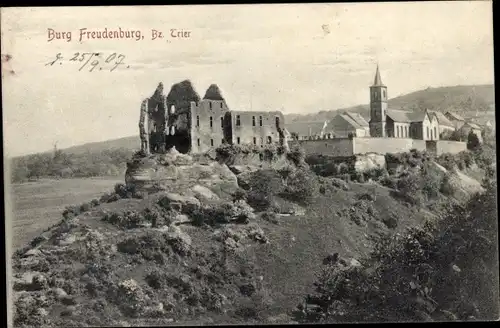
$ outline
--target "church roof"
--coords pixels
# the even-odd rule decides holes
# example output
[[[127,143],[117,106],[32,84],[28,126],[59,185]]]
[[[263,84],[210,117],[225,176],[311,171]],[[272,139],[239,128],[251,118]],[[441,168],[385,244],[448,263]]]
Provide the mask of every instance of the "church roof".
[[[424,121],[426,113],[425,111],[412,112],[408,111],[391,109],[387,109],[387,116],[391,118],[394,122],[409,123],[420,122]]]
[[[374,80],[374,82],[373,86],[384,86],[384,84],[382,82],[379,70],[379,66],[377,64],[376,72]]]

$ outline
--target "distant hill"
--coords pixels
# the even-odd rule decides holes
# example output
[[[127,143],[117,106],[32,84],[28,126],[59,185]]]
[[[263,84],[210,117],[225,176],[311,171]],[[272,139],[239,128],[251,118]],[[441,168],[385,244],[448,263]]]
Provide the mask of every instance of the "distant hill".
[[[456,86],[429,88],[393,98],[389,100],[389,108],[402,109],[413,111],[426,109],[435,110],[443,112],[450,111],[454,111],[467,118],[475,117],[477,111],[479,116],[491,114],[495,107],[495,100],[494,85],[472,85],[468,86]],[[358,113],[369,119],[369,104],[365,104],[346,108],[338,109],[303,115],[299,114],[290,114],[285,116],[285,122],[312,122],[323,121],[331,119],[340,111],[348,111]]]
[[[104,150],[115,149],[124,149],[128,150],[135,151],[140,149],[140,139],[138,135],[137,136],[123,137],[123,138],[107,140],[106,141],[98,142],[87,143],[82,145],[75,146],[64,149],[65,152],[69,153],[78,154],[82,154],[88,152],[99,152]]]

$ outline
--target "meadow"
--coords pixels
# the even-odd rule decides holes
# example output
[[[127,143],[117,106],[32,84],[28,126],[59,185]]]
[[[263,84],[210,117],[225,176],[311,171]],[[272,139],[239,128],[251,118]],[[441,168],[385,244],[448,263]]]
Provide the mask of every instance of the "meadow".
[[[6,235],[10,238],[13,250],[20,248],[47,228],[61,220],[62,216],[61,214],[66,206],[77,204],[97,198],[104,193],[111,191],[116,183],[121,182],[123,179],[119,177],[101,177],[97,178],[81,178],[63,179],[55,180],[47,179],[11,185],[10,199],[12,206],[12,214],[6,218],[11,220],[11,233]]]

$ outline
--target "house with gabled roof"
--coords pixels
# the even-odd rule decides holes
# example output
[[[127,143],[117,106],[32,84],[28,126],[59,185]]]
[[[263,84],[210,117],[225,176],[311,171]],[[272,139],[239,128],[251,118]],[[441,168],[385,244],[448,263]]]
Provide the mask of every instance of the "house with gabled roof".
[[[450,133],[454,131],[455,131],[455,126],[446,116],[446,115],[441,112],[437,111],[428,111],[431,113],[435,115],[436,115],[438,121],[439,127],[439,133],[440,137],[443,133]]]
[[[334,137],[339,138],[345,138],[351,135],[357,137],[369,137],[369,124],[360,114],[356,113],[351,113],[346,111],[338,114],[328,123],[328,128],[327,133],[331,133]]]
[[[458,114],[454,112],[449,111],[445,113],[446,118],[451,122],[456,130],[460,129],[462,126],[466,121],[463,117]]]

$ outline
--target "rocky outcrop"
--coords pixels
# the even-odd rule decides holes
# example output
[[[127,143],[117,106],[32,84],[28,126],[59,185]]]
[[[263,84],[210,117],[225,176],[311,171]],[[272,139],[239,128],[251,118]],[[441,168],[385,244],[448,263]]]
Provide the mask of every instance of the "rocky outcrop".
[[[378,168],[385,168],[386,164],[385,156],[380,154],[370,153],[371,154],[356,155],[354,163],[354,168],[356,172],[363,172]]]
[[[194,162],[192,157],[188,155],[179,153],[174,147],[165,154],[156,155],[140,158],[135,158],[127,164],[127,170],[125,176],[125,181],[128,187],[134,187],[136,191],[154,192],[161,191],[173,191],[177,192],[188,189],[198,185],[197,190],[201,190],[199,186],[211,189],[223,189],[229,192],[237,187],[237,180],[236,176],[226,165],[213,161],[207,161],[203,163]]]
[[[456,169],[446,174],[446,178],[443,183],[443,188],[447,190],[451,191],[451,195],[460,201],[466,201],[472,196],[477,193],[484,192],[484,189],[478,181],[472,178],[467,175]]]

